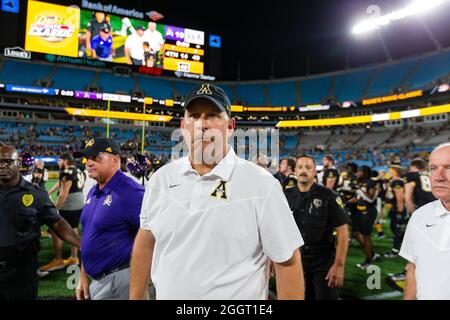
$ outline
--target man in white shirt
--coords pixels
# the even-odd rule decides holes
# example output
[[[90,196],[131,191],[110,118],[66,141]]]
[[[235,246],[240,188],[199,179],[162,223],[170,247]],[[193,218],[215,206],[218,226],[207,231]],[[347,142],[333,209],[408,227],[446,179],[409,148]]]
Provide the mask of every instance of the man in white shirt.
[[[435,148],[430,157],[428,166],[432,193],[438,200],[426,204],[415,211],[408,224],[400,252],[400,256],[408,260],[407,268],[406,283],[404,291],[404,300],[418,299],[423,300],[434,299],[450,299],[450,179],[450,143],[444,143]]]
[[[138,26],[136,29],[136,33],[131,34],[125,41],[125,55],[127,59],[127,63],[131,65],[131,64],[141,66],[144,60],[144,52],[143,43],[146,39],[144,35],[145,34],[145,30],[143,26]]]
[[[161,49],[164,44],[164,40],[162,34],[157,30],[156,29],[156,23],[151,21],[148,24],[148,29],[145,31],[144,36],[149,43],[153,54],[156,56]]]
[[[146,189],[141,214],[141,227],[135,240],[132,257],[130,299],[144,299],[151,272],[151,279],[155,287],[157,299],[237,299],[241,300],[268,299],[269,259],[274,262],[278,299],[304,299],[304,285],[299,248],[303,241],[279,182],[267,171],[248,161],[237,157],[234,151],[227,143],[235,127],[235,121],[231,116],[231,103],[223,90],[210,84],[203,84],[189,93],[185,101],[185,113],[181,125],[189,150],[189,155],[160,168],[151,178]]]

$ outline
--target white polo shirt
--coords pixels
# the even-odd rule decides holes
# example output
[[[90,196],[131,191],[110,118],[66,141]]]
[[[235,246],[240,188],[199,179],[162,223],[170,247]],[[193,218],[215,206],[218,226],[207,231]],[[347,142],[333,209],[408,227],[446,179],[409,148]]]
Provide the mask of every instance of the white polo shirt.
[[[151,31],[148,29],[147,29],[144,34],[145,40],[143,41],[148,41],[151,49],[155,52],[160,51],[161,48],[164,43],[164,40],[162,35],[159,31],[155,30],[156,31]]]
[[[156,240],[153,258],[151,275],[156,291],[157,299],[267,299],[269,274],[268,265],[268,258],[276,262],[283,262],[289,259],[297,248],[303,245],[303,241],[279,182],[267,171],[250,162],[237,157],[231,146],[229,152],[210,173],[200,176],[192,167],[187,156],[164,166],[151,177],[144,196],[141,213],[141,228],[151,230]]]
[[[131,58],[139,60],[143,60],[144,58],[144,52],[143,43],[145,40],[146,42],[144,34],[143,36],[139,36],[136,32],[127,37],[124,47],[130,49],[130,54]]]
[[[83,186],[83,194],[85,202],[87,201],[87,196],[92,187],[94,187],[97,183],[97,181],[93,179],[88,176],[87,170],[85,170],[85,173],[86,179]]]
[[[450,213],[443,205],[439,199],[420,208],[414,212],[408,224],[400,252],[400,256],[415,264],[416,268],[415,272],[417,293],[417,299],[425,300],[432,299],[450,299]]]

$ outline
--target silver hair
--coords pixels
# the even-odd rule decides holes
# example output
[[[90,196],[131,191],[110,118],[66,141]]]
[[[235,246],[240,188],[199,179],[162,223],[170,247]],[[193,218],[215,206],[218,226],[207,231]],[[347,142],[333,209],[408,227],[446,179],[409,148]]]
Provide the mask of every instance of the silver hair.
[[[432,152],[433,152],[445,147],[450,147],[450,142],[446,142],[442,143],[435,147]]]

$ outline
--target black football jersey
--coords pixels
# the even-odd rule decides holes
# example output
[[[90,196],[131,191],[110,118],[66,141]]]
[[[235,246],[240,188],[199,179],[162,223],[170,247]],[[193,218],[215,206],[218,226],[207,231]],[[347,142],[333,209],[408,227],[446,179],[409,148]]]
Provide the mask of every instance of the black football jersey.
[[[346,202],[353,198],[355,194],[356,189],[358,188],[357,177],[354,175],[344,175],[343,178],[342,185],[340,189],[340,193],[342,196],[345,202]]]
[[[384,200],[385,198],[387,189],[386,184],[386,180],[382,179],[372,178],[373,181],[375,181],[375,187],[377,191],[377,197],[382,199]]]
[[[417,208],[419,208],[424,205],[437,199],[432,195],[431,188],[430,177],[425,173],[411,172],[406,174],[406,182],[408,183],[412,182],[414,185],[413,200]]]
[[[372,179],[366,179],[368,180],[363,180],[358,182],[358,188],[364,192],[367,196],[369,190],[371,189],[375,189],[376,191],[376,181],[375,181]],[[371,203],[363,199],[360,199],[357,204],[357,206],[376,206],[376,201],[375,201]]]
[[[339,174],[337,170],[333,168],[329,168],[324,170],[322,185],[326,186],[326,182],[328,178],[336,178],[332,189],[335,190],[337,190],[338,185],[339,181]]]
[[[387,202],[391,204],[392,206],[392,210],[397,211],[397,199],[395,191],[394,193],[395,190],[404,189],[404,185],[405,185],[404,181],[400,179],[397,179],[390,181],[388,194],[390,195],[387,197]]]
[[[84,184],[86,177],[84,172],[74,166],[70,166],[70,167],[60,172],[60,176],[59,179],[61,182],[61,184],[67,181],[72,181],[72,184],[69,193],[82,192]]]
[[[291,174],[287,177],[286,177],[283,183],[283,189],[289,189],[293,187],[297,186],[297,179],[295,175],[296,174]]]

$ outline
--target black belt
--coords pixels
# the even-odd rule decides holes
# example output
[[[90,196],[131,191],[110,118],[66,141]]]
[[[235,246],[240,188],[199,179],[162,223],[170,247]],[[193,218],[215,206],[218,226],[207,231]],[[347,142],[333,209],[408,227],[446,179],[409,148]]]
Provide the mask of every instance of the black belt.
[[[126,269],[130,267],[130,264],[128,263],[126,263],[116,268],[106,272],[104,272],[94,276],[91,276],[91,278],[97,281],[101,280],[101,279],[110,274]]]

